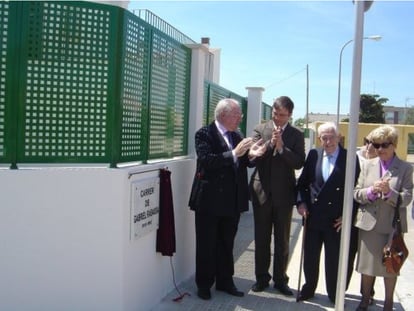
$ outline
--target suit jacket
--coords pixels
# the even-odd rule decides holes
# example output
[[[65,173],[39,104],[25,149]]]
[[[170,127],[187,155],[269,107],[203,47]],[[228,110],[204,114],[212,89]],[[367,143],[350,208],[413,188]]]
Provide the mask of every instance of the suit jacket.
[[[264,204],[271,195],[276,197],[286,206],[292,207],[295,203],[296,198],[295,191],[296,180],[295,173],[295,169],[301,169],[304,163],[305,157],[304,136],[302,132],[288,123],[282,134],[284,145],[283,153],[274,155],[274,150],[270,145],[272,134],[274,128],[272,119],[266,123],[260,124],[254,129],[253,136],[254,141],[261,139],[269,145],[264,155],[255,161],[256,168],[252,174],[249,187],[253,204]]]
[[[203,192],[201,201],[199,206],[191,207],[198,212],[219,216],[234,216],[241,212],[248,210],[248,189],[247,166],[252,166],[246,154],[238,159],[238,163],[234,163],[232,152],[229,148],[214,122],[198,130],[195,135],[195,145],[197,156],[197,171],[203,171],[202,178],[205,182],[203,188]],[[242,139],[242,135],[238,132],[232,132],[232,140],[235,147]]]
[[[346,158],[347,150],[339,146],[339,153],[332,172],[326,182],[323,181],[322,170],[323,148],[319,148],[310,150],[303,169],[297,183],[298,197],[298,203],[305,202],[307,206],[309,213],[307,221],[309,228],[313,228],[326,229],[331,228],[335,220],[342,216],[343,210],[346,166]],[[355,182],[358,177],[360,169],[358,160],[356,158],[356,165]],[[357,206],[354,201],[351,207],[355,213]]]
[[[413,165],[401,160],[396,155],[388,170],[392,176],[390,180],[391,196],[386,200],[379,198],[374,201],[370,201],[367,196],[367,190],[376,180],[380,179],[380,159],[376,158],[363,162],[361,173],[354,191],[354,199],[360,203],[355,226],[364,230],[374,230],[381,233],[390,233],[392,230],[392,223],[398,196],[401,194],[400,215],[402,231],[407,233],[407,205],[412,201],[413,181]]]

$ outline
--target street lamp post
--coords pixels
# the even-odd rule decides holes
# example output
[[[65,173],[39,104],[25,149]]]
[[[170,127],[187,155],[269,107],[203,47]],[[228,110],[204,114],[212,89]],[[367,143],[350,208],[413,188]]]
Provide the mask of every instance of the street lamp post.
[[[355,40],[352,39],[348,41],[342,46],[342,47],[340,51],[339,62],[339,68],[338,87],[337,107],[337,118],[336,123],[339,128],[340,105],[340,101],[341,83],[341,75],[342,57],[343,51],[345,47],[349,44]],[[378,41],[383,37],[379,35],[372,35],[374,36],[363,37],[363,39],[368,39]]]

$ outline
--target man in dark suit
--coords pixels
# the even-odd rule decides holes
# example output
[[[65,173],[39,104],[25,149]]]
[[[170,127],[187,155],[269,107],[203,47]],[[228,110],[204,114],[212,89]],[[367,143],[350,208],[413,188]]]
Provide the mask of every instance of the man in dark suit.
[[[196,177],[203,181],[202,197],[191,208],[195,213],[196,245],[196,282],[198,289],[197,293],[200,298],[206,300],[211,298],[210,288],[215,283],[216,290],[227,292],[228,294],[241,297],[245,294],[237,289],[233,281],[234,268],[233,251],[234,240],[238,227],[240,213],[248,210],[248,199],[247,166],[251,165],[247,153],[252,144],[252,138],[243,139],[237,128],[242,119],[242,113],[238,101],[227,98],[218,102],[215,111],[215,121],[197,131],[195,135],[195,145],[197,156],[197,170]]]
[[[287,284],[289,279],[286,273],[288,263],[290,230],[293,207],[296,201],[295,185],[296,187],[295,169],[299,169],[303,166],[305,158],[304,141],[303,133],[289,124],[289,119],[292,115],[294,104],[288,96],[281,96],[274,101],[272,112],[272,120],[255,127],[253,135],[253,141],[262,140],[266,150],[262,156],[255,159],[256,168],[252,175],[250,182],[250,190],[254,213],[255,235],[255,266],[256,282],[251,289],[256,292],[262,291],[269,286],[269,281],[273,278],[275,288],[285,295],[294,295]],[[270,249],[272,232],[274,237],[273,277],[269,272],[271,253]]]
[[[324,246],[325,258],[325,273],[327,294],[331,302],[335,303],[339,256],[344,194],[346,166],[346,156],[347,152],[339,143],[340,137],[336,125],[330,121],[319,126],[318,133],[322,148],[313,149],[309,151],[304,167],[297,183],[298,197],[297,207],[299,214],[306,218],[307,222],[304,249],[304,267],[305,283],[297,300],[307,300],[313,297],[317,286],[319,275],[319,264],[322,245]],[[351,252],[349,259],[348,283],[350,278],[355,254]],[[357,235],[351,235],[350,250],[355,249]],[[355,183],[359,173],[359,163],[356,159],[356,166]],[[356,203],[348,207],[356,210]]]

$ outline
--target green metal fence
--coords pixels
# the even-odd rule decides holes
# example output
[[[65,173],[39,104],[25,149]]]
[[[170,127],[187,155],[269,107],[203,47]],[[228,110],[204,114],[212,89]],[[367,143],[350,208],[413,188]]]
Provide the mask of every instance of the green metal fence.
[[[265,122],[271,119],[272,117],[272,106],[269,105],[263,102],[262,105],[262,122]]]
[[[112,168],[122,162],[138,161],[186,154],[191,55],[190,49],[131,13],[119,7],[79,1],[69,2],[62,1],[50,2],[37,1],[11,2],[1,1],[0,6],[0,29],[2,36],[0,47],[0,163],[10,163],[12,168],[16,168],[18,163],[109,163]]]
[[[9,70],[9,66],[7,66],[7,50],[6,48],[8,44],[9,36],[5,36],[4,34],[8,32],[9,7],[9,2],[0,1],[0,31],[2,39],[0,43],[0,159],[5,159],[6,149],[5,143],[6,141],[6,135],[5,131],[6,125],[6,71]]]
[[[213,121],[215,117],[214,116],[214,111],[217,104],[221,99],[226,98],[233,98],[239,101],[242,109],[243,118],[240,124],[240,130],[246,137],[246,128],[247,106],[247,98],[243,97],[224,88],[214,83],[209,81],[205,81],[204,86],[204,101],[203,124],[205,125]]]

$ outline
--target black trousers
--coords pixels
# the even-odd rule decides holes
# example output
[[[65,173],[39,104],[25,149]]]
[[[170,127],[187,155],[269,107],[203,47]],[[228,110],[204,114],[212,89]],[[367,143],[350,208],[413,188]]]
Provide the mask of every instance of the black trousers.
[[[325,259],[325,272],[326,288],[328,295],[331,300],[335,300],[336,296],[337,275],[339,263],[339,256],[341,232],[337,232],[333,229],[329,229],[321,230],[308,228],[306,233],[304,255],[304,273],[306,282],[302,288],[302,293],[305,295],[313,295],[316,289],[319,277],[319,266],[322,244],[324,247]],[[355,228],[351,228],[350,246],[348,264],[346,287],[348,287],[352,274],[357,245],[357,231]]]
[[[233,247],[240,217],[239,213],[233,216],[220,216],[210,215],[205,213],[195,212],[196,246],[196,283],[198,288],[209,289],[216,282],[216,287],[225,288],[230,288],[234,285],[233,281],[234,269]]]
[[[293,206],[288,204],[278,204],[269,200],[261,205],[254,201],[254,205],[255,243],[255,272],[257,282],[267,283],[273,278],[274,283],[278,285],[287,284],[289,279],[286,273],[288,265],[290,232]],[[274,240],[273,259],[273,276],[270,275],[269,270],[271,259],[271,243],[272,231]]]

